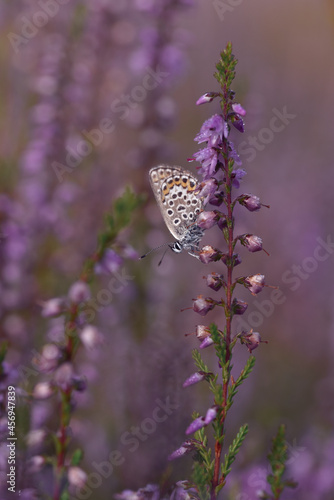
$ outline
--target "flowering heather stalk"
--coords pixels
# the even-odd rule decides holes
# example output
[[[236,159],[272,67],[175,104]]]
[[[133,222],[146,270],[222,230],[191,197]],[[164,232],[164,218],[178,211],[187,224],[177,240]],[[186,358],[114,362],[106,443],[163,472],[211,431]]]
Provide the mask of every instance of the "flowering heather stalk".
[[[46,399],[56,394],[59,403],[59,426],[57,431],[53,436],[55,448],[55,456],[44,457],[38,456],[32,457],[31,464],[35,464],[35,472],[39,472],[45,464],[52,464],[54,472],[54,482],[52,500],[59,500],[68,497],[68,491],[80,490],[84,485],[86,480],[86,473],[78,466],[82,457],[82,450],[77,450],[70,454],[71,441],[69,437],[69,429],[73,408],[73,398],[75,391],[84,391],[87,386],[82,376],[76,374],[77,369],[74,365],[76,354],[81,344],[89,350],[101,343],[102,336],[96,327],[89,323],[90,319],[86,309],[91,298],[89,283],[94,279],[94,274],[103,272],[109,274],[119,269],[122,259],[119,253],[126,257],[130,255],[129,248],[122,247],[118,250],[117,239],[119,232],[129,224],[132,213],[140,202],[140,198],[133,194],[129,189],[122,196],[115,201],[112,214],[107,217],[108,229],[100,235],[97,250],[86,262],[79,278],[70,288],[66,298],[54,298],[43,303],[42,316],[49,318],[64,318],[64,330],[61,342],[55,342],[49,343],[42,348],[41,354],[35,357],[34,363],[39,372],[44,375],[44,379],[35,385],[32,395],[36,401]],[[111,250],[111,245],[118,251]]]
[[[193,155],[201,164],[199,171],[204,178],[198,187],[198,195],[215,206],[224,206],[224,211],[216,210],[202,213],[197,222],[200,227],[207,229],[217,224],[223,235],[226,245],[223,250],[216,249],[207,244],[200,252],[199,257],[203,263],[222,261],[226,268],[226,274],[211,273],[207,278],[207,285],[213,290],[223,289],[226,296],[218,300],[208,297],[198,296],[193,303],[193,310],[203,316],[216,307],[223,307],[226,324],[222,327],[213,324],[208,328],[202,325],[198,327],[201,349],[213,344],[222,370],[222,384],[218,380],[218,374],[214,374],[204,363],[198,350],[192,352],[198,372],[187,379],[185,386],[206,380],[214,397],[212,406],[208,409],[205,416],[194,415],[194,419],[186,431],[187,436],[194,433],[194,439],[189,439],[169,457],[172,459],[196,449],[192,480],[189,485],[196,488],[198,498],[215,500],[219,492],[224,486],[232,465],[248,430],[247,424],[242,426],[223,457],[226,418],[238,388],[251,372],[255,362],[254,356],[250,356],[244,368],[236,379],[232,375],[232,351],[238,340],[247,347],[250,353],[262,342],[259,332],[239,332],[233,334],[232,327],[233,316],[245,313],[248,304],[233,297],[236,285],[242,285],[253,294],[259,293],[264,286],[264,276],[260,274],[236,278],[233,277],[234,268],[242,261],[235,251],[239,242],[251,252],[262,251],[262,240],[257,236],[250,234],[236,236],[234,232],[234,208],[237,203],[251,211],[258,211],[262,205],[256,196],[245,194],[235,197],[234,192],[240,185],[240,181],[246,173],[243,169],[234,167],[242,164],[230,138],[230,132],[233,125],[240,133],[244,131],[243,117],[246,113],[242,106],[234,101],[235,94],[231,89],[231,84],[235,76],[235,68],[237,61],[232,53],[232,47],[230,42],[221,54],[221,58],[216,66],[217,71],[214,75],[221,87],[220,92],[208,92],[198,100],[197,104],[207,103],[219,97],[222,113],[214,115],[205,122],[195,140],[199,143],[207,143],[204,148]],[[207,446],[208,440],[205,429],[210,423],[213,427],[215,443],[214,452]]]

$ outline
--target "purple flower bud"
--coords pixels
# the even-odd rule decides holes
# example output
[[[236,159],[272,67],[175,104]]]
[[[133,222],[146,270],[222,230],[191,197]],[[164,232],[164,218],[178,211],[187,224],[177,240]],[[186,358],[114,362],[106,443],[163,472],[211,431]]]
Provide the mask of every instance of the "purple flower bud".
[[[26,442],[28,447],[32,447],[40,445],[45,439],[46,435],[46,431],[42,429],[35,429],[37,430],[32,430],[27,434],[26,438]]]
[[[250,234],[246,234],[239,237],[241,244],[247,248],[250,252],[254,252],[261,251],[262,249],[262,239],[259,237],[255,235]]]
[[[232,305],[233,313],[236,315],[242,315],[247,310],[248,306],[249,305],[245,302],[239,299],[237,299],[235,298],[232,303]]]
[[[255,295],[261,292],[263,288],[265,285],[265,276],[260,274],[256,274],[256,275],[249,276],[245,278],[244,283],[252,294]]]
[[[107,274],[114,273],[119,270],[119,269],[123,263],[123,259],[112,249],[107,249],[104,254],[100,262],[97,263],[95,267],[95,272],[98,274]]]
[[[241,116],[245,116],[246,114],[246,112],[244,108],[238,103],[234,103],[233,105],[232,103],[232,108],[234,112]]]
[[[254,212],[252,211],[257,211],[261,208],[262,204],[261,205],[260,200],[257,196],[245,194],[239,197],[238,200],[240,204],[246,207],[249,211]]]
[[[201,343],[199,347],[201,349],[203,349],[212,345],[214,342],[211,336],[209,336],[205,338]]]
[[[76,466],[70,466],[68,470],[68,480],[70,484],[71,485],[79,489],[82,489],[85,485],[87,478],[87,474],[80,468]]]
[[[259,346],[260,343],[269,343],[266,341],[261,340],[261,335],[257,332],[253,332],[252,329],[250,333],[243,332],[240,334],[240,338],[241,344],[245,344],[247,347],[250,353]]]
[[[213,309],[216,304],[216,303],[213,299],[209,298],[204,299],[202,295],[198,295],[197,299],[192,299],[194,300],[193,305],[193,310],[202,316],[205,316],[209,311]]]
[[[73,383],[73,378],[74,372],[72,364],[70,362],[66,362],[61,365],[56,371],[54,375],[54,380],[55,384],[63,390],[66,390],[72,387]]]
[[[231,141],[229,141],[230,156],[234,161],[237,165],[241,166],[242,162],[239,155],[238,154],[234,146],[234,143]],[[238,186],[240,185],[236,186],[234,187],[240,187]],[[244,170],[245,174],[247,173]]]
[[[202,341],[209,336],[210,336],[210,332],[209,328],[208,328],[203,325],[197,325],[196,330],[196,337],[201,341]]]
[[[89,287],[86,282],[80,281],[76,281],[70,288],[68,294],[70,301],[77,304],[85,302],[89,300],[91,296]]]
[[[219,406],[215,405],[213,406],[207,410],[205,418],[205,421],[206,425],[207,425],[213,421],[216,417],[218,412],[218,407]]]
[[[196,220],[196,224],[202,229],[206,230],[212,228],[217,222],[219,217],[215,211],[202,211],[198,216]]]
[[[41,315],[46,318],[53,317],[60,315],[64,310],[64,299],[60,298],[54,298],[49,300],[42,303],[42,308]]]
[[[239,181],[246,175],[246,171],[243,169],[237,169],[233,171],[232,172],[232,185],[236,188],[238,189],[240,187],[240,183]]]
[[[244,133],[245,128],[243,119],[237,115],[235,115],[231,118],[232,124],[239,132]]]
[[[195,440],[188,439],[180,447],[168,456],[168,460],[170,461],[180,457],[191,452],[192,451],[196,449],[195,442]]]
[[[217,192],[211,196],[210,196],[209,200],[208,200],[211,205],[215,206],[219,206],[223,203],[225,196],[224,192],[222,191],[218,192]]]
[[[227,222],[226,217],[223,213],[222,215],[219,219],[217,224],[219,228],[219,229],[223,231],[227,226]]]
[[[33,358],[32,362],[39,370],[41,372],[45,373],[53,371],[58,365],[62,354],[59,348],[54,344],[50,343],[43,346],[42,350],[41,355],[37,355]]]
[[[197,431],[203,427],[207,425],[205,421],[204,417],[199,417],[195,419],[191,423],[186,430],[186,435],[192,434],[193,433]]]
[[[72,383],[73,389],[79,392],[82,392],[86,390],[87,386],[87,382],[85,378],[77,376],[73,376],[72,381]]]
[[[221,287],[226,285],[226,283],[223,275],[220,275],[215,272],[209,274],[206,279],[207,279],[207,286],[216,291],[220,291],[219,290]]]
[[[79,336],[84,346],[87,350],[90,350],[95,348],[102,343],[103,339],[102,335],[96,327],[92,325],[86,325],[82,330]]]
[[[50,397],[53,393],[53,389],[50,383],[48,382],[41,382],[36,384],[33,391],[33,397],[36,399],[46,399]]]
[[[215,249],[210,245],[205,245],[201,250],[199,254],[199,259],[200,259],[202,263],[206,264],[210,262],[219,260],[221,258],[221,254],[219,250]]]
[[[183,386],[184,388],[195,384],[204,380],[207,375],[205,372],[196,372],[186,379],[186,380],[183,384]]]
[[[196,105],[200,105],[206,103],[211,102],[214,98],[219,96],[219,94],[215,92],[208,92],[203,95],[196,101]]]

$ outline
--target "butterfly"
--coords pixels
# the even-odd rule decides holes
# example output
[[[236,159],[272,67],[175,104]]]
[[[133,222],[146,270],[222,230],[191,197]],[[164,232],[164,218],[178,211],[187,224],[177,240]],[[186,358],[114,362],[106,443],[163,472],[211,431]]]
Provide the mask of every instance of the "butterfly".
[[[198,182],[197,178],[190,172],[179,167],[162,165],[152,168],[149,172],[149,177],[151,186],[165,223],[170,232],[177,241],[168,245],[174,252],[179,253],[184,250],[198,259],[199,243],[204,234],[204,230],[199,227],[196,223],[197,218],[203,208],[203,200],[196,195],[196,189]]]

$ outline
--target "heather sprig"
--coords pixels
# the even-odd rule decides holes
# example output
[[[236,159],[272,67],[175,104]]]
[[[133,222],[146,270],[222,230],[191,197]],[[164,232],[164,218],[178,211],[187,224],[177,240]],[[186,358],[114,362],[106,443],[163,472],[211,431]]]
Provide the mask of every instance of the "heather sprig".
[[[285,438],[285,427],[283,424],[279,426],[276,436],[272,439],[272,447],[270,453],[268,454],[268,458],[271,469],[271,473],[267,477],[267,481],[270,486],[272,495],[262,491],[261,497],[262,499],[273,500],[279,500],[285,488],[295,488],[298,484],[290,479],[282,479],[286,469],[287,455],[287,444]]]
[[[217,225],[225,242],[220,249],[214,248],[210,245],[204,246],[199,253],[199,260],[205,264],[212,262],[219,263],[226,268],[207,275],[207,286],[216,292],[223,291],[224,295],[218,299],[200,296],[193,301],[193,310],[203,317],[215,308],[222,308],[224,319],[221,326],[212,323],[210,327],[200,326],[198,337],[201,341],[200,349],[213,345],[219,362],[220,373],[216,373],[205,365],[198,350],[193,351],[193,357],[198,371],[187,379],[184,386],[188,386],[198,382],[208,383],[213,396],[213,403],[204,415],[193,415],[193,420],[186,430],[187,435],[195,433],[195,440],[185,442],[179,450],[169,457],[173,459],[180,456],[194,447],[197,451],[194,458],[193,476],[190,484],[197,492],[197,498],[215,500],[219,492],[224,486],[229,473],[248,431],[248,424],[243,424],[227,449],[225,443],[226,432],[225,428],[227,414],[232,405],[239,387],[251,373],[255,363],[255,358],[252,354],[248,359],[244,368],[235,378],[232,373],[232,358],[233,350],[237,342],[246,345],[250,353],[262,342],[259,332],[233,332],[232,322],[234,315],[243,315],[249,305],[233,295],[240,284],[254,295],[262,291],[265,284],[265,277],[259,273],[254,275],[233,277],[234,268],[242,262],[238,253],[239,245],[243,246],[250,252],[263,251],[261,238],[250,233],[235,235],[235,206],[239,204],[251,212],[256,212],[263,206],[258,197],[248,193],[240,195],[235,194],[246,172],[240,168],[241,162],[233,143],[230,138],[232,128],[244,133],[244,117],[246,112],[240,104],[235,101],[235,92],[230,88],[234,79],[237,61],[232,52],[232,45],[228,43],[226,49],[222,52],[214,75],[220,86],[220,92],[207,92],[196,103],[203,104],[219,98],[221,111],[205,121],[195,139],[203,148],[194,154],[192,158],[202,163],[198,170],[203,179],[196,190],[205,203],[209,203],[221,209],[202,212],[195,223],[205,230]],[[207,447],[208,438],[206,434],[208,427],[212,426],[214,438],[214,451]],[[180,449],[186,450],[182,454]]]
[[[138,257],[130,247],[126,247],[119,242],[119,233],[129,225],[133,212],[141,202],[141,197],[134,194],[128,187],[122,196],[115,200],[111,213],[106,216],[106,229],[99,235],[97,249],[86,261],[79,279],[70,286],[67,297],[55,298],[49,300],[42,304],[42,317],[63,319],[63,332],[57,342],[51,342],[43,346],[41,353],[36,355],[33,361],[36,368],[44,379],[38,381],[31,393],[32,399],[37,402],[52,397],[56,397],[59,410],[57,431],[51,435],[54,446],[54,455],[32,457],[31,463],[35,463],[35,472],[39,472],[47,464],[52,466],[54,479],[52,500],[63,500],[69,497],[69,492],[83,487],[86,480],[86,474],[79,466],[84,452],[79,449],[72,451],[72,441],[70,437],[70,425],[73,412],[75,392],[81,392],[86,390],[86,380],[80,375],[76,361],[76,355],[82,345],[88,351],[96,347],[104,340],[97,327],[90,323],[86,308],[91,298],[90,284],[96,274],[103,272],[110,275],[117,271],[122,263],[124,257]]]

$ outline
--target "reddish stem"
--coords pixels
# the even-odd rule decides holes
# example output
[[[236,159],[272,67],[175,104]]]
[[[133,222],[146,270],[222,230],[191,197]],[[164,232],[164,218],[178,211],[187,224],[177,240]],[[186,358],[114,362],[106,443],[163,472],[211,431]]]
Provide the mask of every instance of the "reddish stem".
[[[228,229],[228,249],[229,261],[227,267],[226,307],[226,330],[225,343],[226,347],[225,356],[225,366],[229,364],[231,357],[230,349],[231,337],[231,324],[232,320],[231,311],[233,287],[232,272],[233,274],[233,221],[232,198],[231,192],[232,190],[232,179],[229,173],[228,156],[228,145],[225,140],[223,144],[224,164],[224,168],[226,179],[226,198]],[[222,449],[222,443],[216,441],[215,446],[215,463],[214,472],[211,490],[211,500],[217,500],[216,489],[218,485],[223,483],[226,477],[220,475],[220,468]],[[228,393],[228,388],[230,381],[230,375],[228,370],[228,378],[223,383],[223,400],[221,408],[221,433],[224,434],[224,426],[225,422]],[[227,90],[226,85],[223,92],[224,96],[224,117],[227,117]]]

